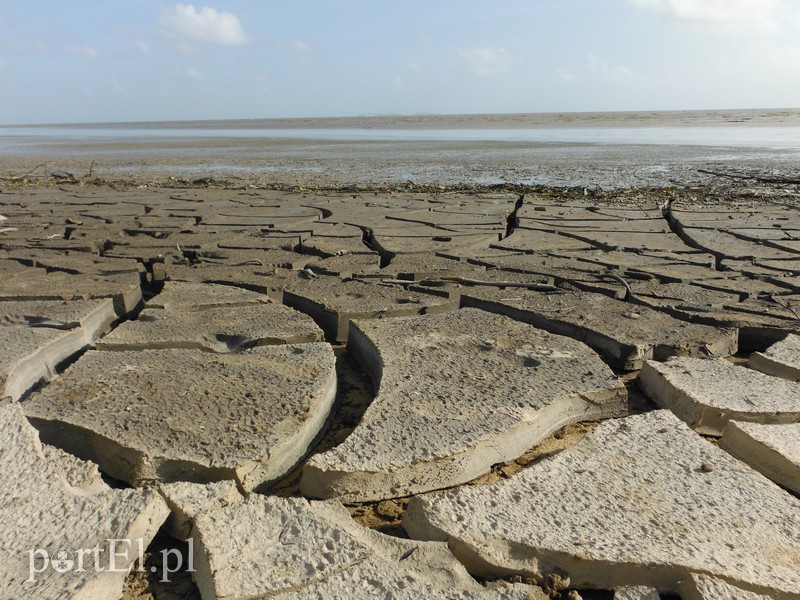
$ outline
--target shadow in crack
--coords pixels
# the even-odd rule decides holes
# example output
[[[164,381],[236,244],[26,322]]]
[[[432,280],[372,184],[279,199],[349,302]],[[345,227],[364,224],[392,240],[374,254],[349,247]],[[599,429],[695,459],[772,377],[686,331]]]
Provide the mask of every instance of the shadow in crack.
[[[360,422],[365,412],[373,400],[375,395],[372,382],[352,355],[342,346],[333,346],[336,356],[337,386],[337,396],[326,427],[308,455],[293,471],[265,492],[266,494],[286,497],[299,495],[298,487],[304,464],[310,456],[330,450],[343,442]]]
[[[173,539],[161,530],[155,537],[144,553],[144,564],[135,566],[125,579],[122,600],[200,600],[201,596],[189,570],[189,548],[187,544]]]

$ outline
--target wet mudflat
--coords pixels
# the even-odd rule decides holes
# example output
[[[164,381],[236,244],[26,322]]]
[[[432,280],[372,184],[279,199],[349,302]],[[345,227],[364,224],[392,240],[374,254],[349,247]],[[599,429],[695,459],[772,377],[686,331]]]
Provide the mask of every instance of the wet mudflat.
[[[566,113],[491,115],[438,115],[300,119],[99,124],[13,128],[0,128],[0,158],[5,169],[19,174],[39,164],[38,175],[55,170],[81,177],[89,173],[108,180],[168,182],[171,177],[188,181],[199,178],[236,181],[241,185],[278,183],[311,187],[424,185],[443,186],[488,185],[546,185],[601,189],[685,185],[714,185],[727,175],[764,176],[777,179],[793,177],[800,154],[800,113],[797,109],[690,111],[639,113]]]

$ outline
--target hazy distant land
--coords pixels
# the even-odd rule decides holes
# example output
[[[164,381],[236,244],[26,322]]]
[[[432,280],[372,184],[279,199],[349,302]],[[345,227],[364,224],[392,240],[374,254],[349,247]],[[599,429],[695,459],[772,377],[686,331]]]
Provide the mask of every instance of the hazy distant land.
[[[369,115],[344,117],[202,120],[63,124],[33,125],[29,127],[105,127],[188,128],[255,128],[259,129],[350,128],[411,129],[514,128],[551,127],[594,127],[609,126],[630,127],[653,126],[685,126],[745,124],[765,126],[784,125],[800,125],[800,108],[784,108],[780,109],[748,109],[669,111],[597,112],[570,112],[503,114],[427,115]]]

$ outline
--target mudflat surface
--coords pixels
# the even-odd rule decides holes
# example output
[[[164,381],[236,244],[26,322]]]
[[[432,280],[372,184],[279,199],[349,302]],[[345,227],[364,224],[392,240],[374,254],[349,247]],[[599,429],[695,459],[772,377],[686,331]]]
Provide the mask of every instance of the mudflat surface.
[[[312,119],[100,124],[0,129],[0,157],[4,169],[18,174],[45,162],[41,170],[54,169],[118,180],[155,180],[207,178],[301,185],[345,186],[359,183],[378,187],[413,183],[428,185],[546,185],[614,189],[634,187],[711,184],[727,179],[704,171],[752,175],[762,173],[775,177],[792,177],[800,154],[800,110],[789,109],[738,111],[686,111],[639,113],[563,113],[507,115],[432,115]]]

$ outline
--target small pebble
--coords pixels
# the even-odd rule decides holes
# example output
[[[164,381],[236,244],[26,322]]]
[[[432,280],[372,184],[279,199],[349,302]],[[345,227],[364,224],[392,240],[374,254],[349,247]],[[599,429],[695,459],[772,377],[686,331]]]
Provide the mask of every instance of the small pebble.
[[[703,463],[701,466],[701,470],[704,472],[709,473],[715,470],[715,466],[711,463]]]

